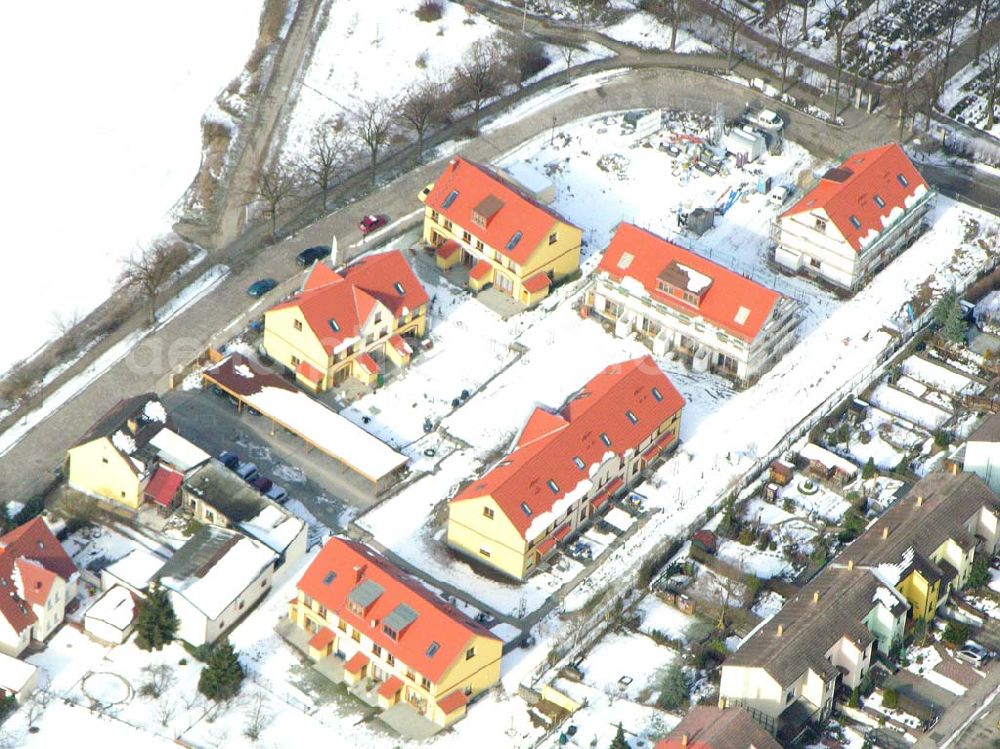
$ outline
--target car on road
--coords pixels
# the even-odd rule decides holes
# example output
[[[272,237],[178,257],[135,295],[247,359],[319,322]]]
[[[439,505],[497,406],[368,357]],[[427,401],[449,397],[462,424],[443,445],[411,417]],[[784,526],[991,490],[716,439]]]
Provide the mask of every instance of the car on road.
[[[273,487],[273,482],[270,478],[263,476],[259,476],[250,483],[263,495]]]
[[[282,487],[276,484],[272,484],[272,486],[265,492],[265,496],[279,504],[285,504],[288,499],[288,492]]]
[[[217,456],[219,460],[227,469],[234,471],[239,467],[241,461],[237,454],[228,451],[224,451]]]
[[[252,483],[259,475],[257,467],[251,462],[240,463],[235,472],[238,476],[248,483]]]
[[[387,221],[387,217],[383,215],[366,215],[359,223],[359,229],[362,235],[367,235],[386,225]]]
[[[977,667],[982,667],[991,659],[992,653],[975,641],[969,640],[956,652],[956,658]]]
[[[251,296],[258,299],[278,286],[277,280],[270,278],[260,279],[249,286],[247,292]]]
[[[330,256],[331,252],[331,247],[320,245],[307,248],[299,253],[296,257],[297,264],[304,267],[307,267],[318,261]]]

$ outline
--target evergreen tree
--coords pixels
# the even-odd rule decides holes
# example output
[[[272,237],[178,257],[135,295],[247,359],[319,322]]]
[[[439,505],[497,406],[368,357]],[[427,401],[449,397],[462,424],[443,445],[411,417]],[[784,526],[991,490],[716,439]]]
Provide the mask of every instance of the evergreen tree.
[[[666,675],[661,686],[661,691],[658,701],[658,706],[667,710],[679,710],[688,704],[691,684],[688,677],[679,663],[675,663],[671,666]]]
[[[240,690],[245,673],[236,653],[231,644],[227,641],[216,645],[211,651],[199,677],[198,690],[207,697],[216,701],[223,701],[234,697]]]
[[[874,478],[876,474],[876,467],[873,458],[870,456],[863,468],[862,473],[862,478],[866,480]]]
[[[951,309],[957,304],[958,296],[956,292],[952,289],[947,289],[935,305],[932,311],[932,318],[938,326],[944,326],[948,318]]]
[[[942,325],[942,336],[948,341],[954,343],[964,343],[967,331],[967,324],[965,319],[964,312],[956,296],[948,310],[945,319]]]
[[[973,562],[965,587],[973,590],[984,587],[990,583],[989,561],[985,555],[980,555]]]
[[[617,732],[609,748],[610,749],[630,749],[626,739],[623,728],[621,723],[618,723]]]
[[[174,639],[179,623],[165,588],[157,586],[151,588],[146,598],[139,604],[135,627],[136,631],[136,645],[142,650],[159,650]]]

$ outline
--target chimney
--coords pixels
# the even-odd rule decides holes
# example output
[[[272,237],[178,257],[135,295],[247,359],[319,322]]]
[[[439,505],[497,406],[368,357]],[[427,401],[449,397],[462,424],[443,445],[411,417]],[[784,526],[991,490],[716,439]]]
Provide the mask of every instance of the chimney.
[[[814,591],[812,599],[814,604],[818,604],[820,599],[820,596],[819,591]]]
[[[683,733],[680,738],[680,742],[681,746],[688,746],[689,744],[689,736],[687,733]]]
[[[360,582],[364,575],[365,565],[355,565],[353,568],[355,575],[355,582]]]
[[[888,538],[889,534],[889,529],[887,525],[883,527],[881,537],[884,540]]]
[[[781,637],[783,634],[783,624],[779,623],[777,626],[777,630],[776,635],[777,637]]]
[[[920,508],[923,504],[924,500],[924,498],[922,494],[918,494],[916,498],[916,506]]]

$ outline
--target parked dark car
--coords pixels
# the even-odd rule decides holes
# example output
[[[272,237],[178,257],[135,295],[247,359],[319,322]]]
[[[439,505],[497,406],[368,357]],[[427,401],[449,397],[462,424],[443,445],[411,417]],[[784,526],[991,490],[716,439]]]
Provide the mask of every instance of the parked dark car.
[[[261,493],[265,494],[272,488],[273,482],[270,478],[263,476],[259,476],[250,483]]]
[[[386,225],[387,221],[387,217],[383,215],[366,215],[359,223],[359,229],[362,235],[367,235]]]
[[[278,286],[278,281],[272,278],[265,278],[257,281],[250,285],[247,292],[251,297],[257,298],[261,297]]]
[[[297,264],[303,267],[307,267],[318,261],[330,256],[331,252],[331,247],[320,245],[307,248],[299,253],[296,257]]]
[[[274,483],[265,493],[268,498],[282,505],[286,503],[288,499],[288,492],[282,487]]]
[[[235,472],[241,478],[248,483],[251,484],[259,475],[257,467],[252,462],[246,462],[244,463],[240,463]]]
[[[237,469],[240,463],[240,459],[237,454],[227,451],[223,451],[218,457],[219,461],[228,469],[234,471]]]

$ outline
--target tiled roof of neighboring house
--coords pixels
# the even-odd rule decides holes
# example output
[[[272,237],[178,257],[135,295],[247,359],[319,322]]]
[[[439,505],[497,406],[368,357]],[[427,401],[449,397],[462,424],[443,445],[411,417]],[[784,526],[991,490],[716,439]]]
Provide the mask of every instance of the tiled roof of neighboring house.
[[[546,241],[557,222],[569,223],[553,211],[542,206],[533,199],[496,175],[491,169],[457,156],[449,162],[426,198],[426,204],[458,227],[467,230],[490,247],[519,264],[523,264],[540,244]],[[476,213],[481,221],[473,217]]]
[[[976,430],[971,433],[966,442],[1000,442],[1000,414],[993,414],[988,417]]]
[[[146,458],[145,449],[152,438],[163,429],[173,427],[164,407],[155,394],[151,392],[120,400],[91,427],[72,447],[76,447],[100,438],[108,438],[117,451],[127,459],[131,457]],[[130,460],[125,460],[137,475],[142,471]],[[155,453],[147,457],[155,457]]]
[[[183,480],[183,474],[161,466],[156,469],[145,489],[145,495],[152,498],[156,502],[164,506],[170,506],[174,499]]]
[[[862,621],[879,601],[884,601],[894,613],[901,613],[907,606],[901,595],[869,569],[857,567],[851,569],[842,565],[834,565],[826,568],[783,606],[781,610],[752,633],[734,654],[727,658],[725,665],[763,668],[784,688],[796,680],[809,668],[826,679],[836,677],[837,670],[825,657],[826,652],[844,636],[862,651],[874,639]]]
[[[268,312],[295,307],[300,310],[307,324],[330,355],[340,346],[361,336],[361,329],[378,302],[384,305],[395,318],[428,303],[428,296],[400,250],[365,257],[349,266],[340,274],[320,262],[314,265],[300,292],[288,300],[271,307]]]
[[[782,217],[823,209],[854,250],[859,251],[884,229],[889,220],[905,211],[930,188],[898,144],[892,143],[853,154],[838,167],[828,170],[817,186],[784,213]]]
[[[221,513],[233,524],[237,524],[257,516],[270,502],[257,491],[224,466],[217,459],[212,459],[189,474],[184,484],[187,491],[201,499]]]
[[[436,683],[458,658],[462,658],[473,636],[494,637],[490,632],[444,601],[369,547],[349,539],[332,538],[324,546],[298,583],[299,589],[351,625],[406,665]],[[367,605],[363,615],[356,614],[347,605],[355,590],[357,600]],[[383,626],[396,627],[397,638],[393,639],[383,630]]]
[[[891,506],[867,531],[844,550],[839,557],[843,560],[852,560],[857,564],[900,564],[910,547],[921,557],[928,557],[949,537],[967,548],[974,542],[963,524],[983,506],[1000,513],[1000,500],[977,475],[970,473],[933,473],[919,481],[900,499]],[[887,536],[883,537],[886,528]]]
[[[44,603],[56,575],[67,581],[77,571],[76,566],[41,517],[37,517],[0,537],[0,613],[17,632],[21,632],[36,620],[29,604]]]
[[[624,285],[630,283],[624,279],[634,279],[641,287],[640,291],[629,285],[626,289],[632,294],[647,294],[654,300],[691,316],[698,315],[744,340],[752,340],[758,335],[780,299],[781,294],[634,225],[621,222],[598,268]],[[683,283],[700,301],[695,304],[678,297],[676,293],[683,293],[677,286]],[[661,279],[679,291],[670,294],[660,288]]]
[[[268,387],[272,387],[298,393],[298,388],[279,375],[269,370],[255,360],[238,353],[234,353],[205,371],[204,375],[222,387],[239,396],[253,396]]]
[[[453,498],[453,502],[491,495],[523,537],[532,541],[554,519],[549,516],[557,502],[581,496],[590,488],[590,470],[612,454],[622,456],[648,438],[665,421],[683,407],[684,399],[649,355],[609,366],[568,399],[557,413],[537,406],[522,430],[515,449],[480,479],[474,482]]]
[[[654,749],[782,749],[781,745],[766,731],[757,724],[746,710],[741,708],[732,708],[722,709],[717,707],[700,705],[692,708],[675,728],[655,745]]]

